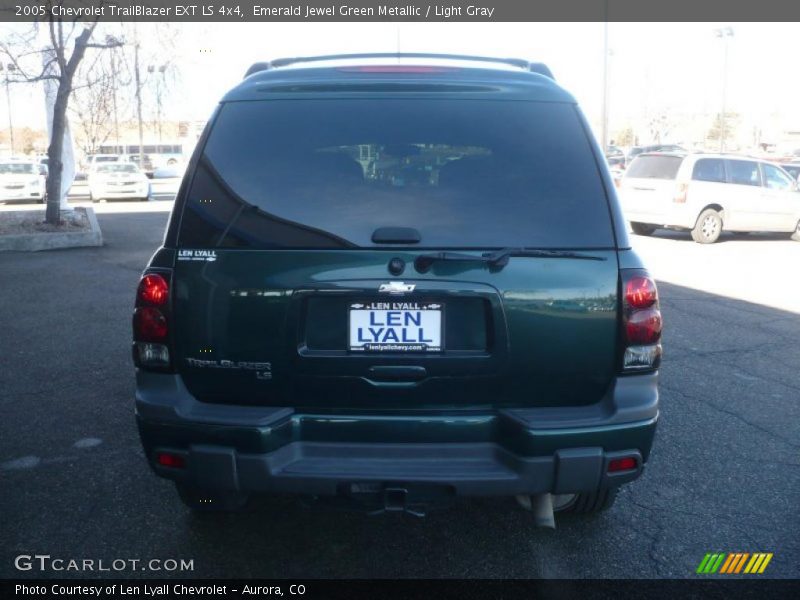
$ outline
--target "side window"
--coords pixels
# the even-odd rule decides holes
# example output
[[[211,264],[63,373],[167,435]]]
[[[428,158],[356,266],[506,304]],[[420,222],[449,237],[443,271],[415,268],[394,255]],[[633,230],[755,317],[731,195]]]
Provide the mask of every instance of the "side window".
[[[695,164],[692,175],[692,180],[701,181],[723,183],[725,182],[725,172],[723,159],[700,159]]]
[[[730,183],[742,185],[761,186],[758,163],[750,161],[736,160],[728,160],[727,163]]]
[[[765,186],[770,189],[789,191],[793,189],[793,180],[781,170],[773,165],[761,163],[764,174],[765,182]]]

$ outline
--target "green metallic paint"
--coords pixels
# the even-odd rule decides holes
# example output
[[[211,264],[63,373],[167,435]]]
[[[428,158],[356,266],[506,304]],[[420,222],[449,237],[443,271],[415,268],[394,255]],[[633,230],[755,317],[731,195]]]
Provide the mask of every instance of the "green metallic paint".
[[[176,261],[174,279],[175,363],[188,388],[198,399],[213,402],[297,407],[411,409],[581,405],[597,402],[606,392],[616,370],[617,307],[617,263],[615,250],[586,251],[605,260],[515,257],[503,269],[491,269],[480,263],[437,263],[428,273],[417,273],[412,266],[417,253],[406,250],[281,250],[259,251],[217,249],[215,262]],[[460,347],[450,347],[440,355],[359,355],[346,352],[346,302],[352,300],[388,298],[377,293],[379,285],[394,279],[416,284],[416,291],[394,299],[443,301],[449,341],[459,340]],[[264,361],[272,364],[272,379],[261,380],[248,370],[188,367],[186,358],[222,361]],[[410,382],[373,381],[368,368],[382,365],[418,365],[427,369],[427,377]],[[308,345],[307,328],[318,332],[330,327],[328,347]],[[402,276],[390,277],[387,267],[390,258],[401,257],[408,265]],[[330,310],[314,313],[307,310],[310,297]],[[458,311],[471,316],[447,323]]]

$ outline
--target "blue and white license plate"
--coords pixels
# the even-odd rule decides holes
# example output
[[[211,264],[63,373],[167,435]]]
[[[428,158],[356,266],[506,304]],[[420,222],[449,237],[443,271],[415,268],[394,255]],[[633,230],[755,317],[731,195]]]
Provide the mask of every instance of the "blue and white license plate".
[[[439,303],[426,303],[399,301],[390,301],[374,302],[351,302],[349,309],[349,347],[350,351],[381,352],[439,352],[443,349],[442,330],[443,305]]]

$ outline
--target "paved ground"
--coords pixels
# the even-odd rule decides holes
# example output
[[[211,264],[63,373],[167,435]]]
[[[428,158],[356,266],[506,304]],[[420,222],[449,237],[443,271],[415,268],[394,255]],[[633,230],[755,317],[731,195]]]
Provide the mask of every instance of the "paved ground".
[[[635,241],[672,283],[660,284],[666,323],[662,421],[646,477],[623,490],[613,511],[596,518],[559,518],[557,532],[537,530],[511,500],[470,501],[422,520],[404,516],[369,517],[357,514],[307,511],[288,498],[267,499],[249,513],[215,519],[195,518],[180,506],[170,484],[151,475],[142,458],[132,415],[133,371],[129,355],[129,321],[134,290],[142,266],[160,241],[167,215],[163,212],[129,212],[129,207],[111,205],[97,209],[106,244],[104,248],[0,256],[0,535],[0,577],[23,575],[12,568],[15,555],[39,553],[64,558],[123,559],[194,559],[194,576],[337,577],[688,577],[708,551],[775,552],[768,572],[774,577],[800,577],[800,383],[796,372],[800,361],[800,311],[781,298],[800,261],[800,245],[778,239],[734,240],[707,249],[676,235]],[[714,265],[731,265],[745,281],[765,282],[778,309],[701,291],[703,278],[687,275],[713,259]],[[743,266],[742,255],[769,257]]]

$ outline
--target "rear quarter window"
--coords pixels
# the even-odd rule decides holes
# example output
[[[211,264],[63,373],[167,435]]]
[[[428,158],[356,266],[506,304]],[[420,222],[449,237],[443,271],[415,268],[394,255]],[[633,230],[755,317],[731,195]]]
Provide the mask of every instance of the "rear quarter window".
[[[382,247],[371,240],[376,229],[388,227],[414,228],[422,239],[415,247],[461,248],[528,247],[614,247],[614,239],[609,207],[596,158],[576,106],[563,103],[491,100],[416,99],[325,99],[232,102],[222,106],[209,134],[185,201],[178,239],[180,246],[262,248],[341,248]]]
[[[644,156],[640,155],[631,163],[626,174],[626,178],[665,179],[675,179],[683,159],[684,158],[671,156]]]

